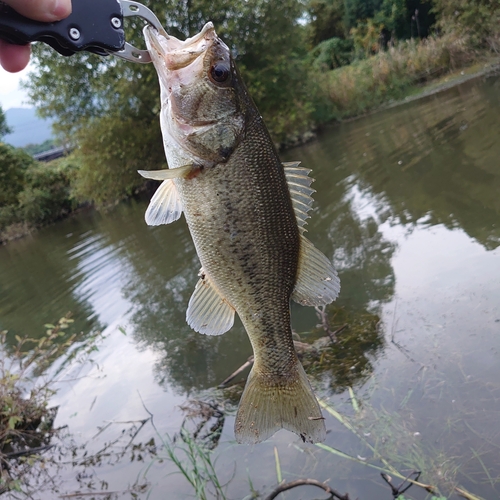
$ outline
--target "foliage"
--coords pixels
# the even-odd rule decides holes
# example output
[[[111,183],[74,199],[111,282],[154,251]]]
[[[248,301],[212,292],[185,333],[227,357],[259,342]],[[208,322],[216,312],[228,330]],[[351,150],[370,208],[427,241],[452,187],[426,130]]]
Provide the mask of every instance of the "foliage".
[[[36,162],[32,157],[22,150],[0,143],[0,231],[5,230],[10,224],[25,223],[29,225],[39,225],[54,221],[70,213],[76,205],[70,191],[70,179],[76,169],[74,162],[66,158],[46,164]]]
[[[6,118],[2,108],[0,105],[0,139],[4,136],[12,132],[12,130],[7,124]]]
[[[310,0],[307,9],[309,20],[307,27],[307,38],[311,46],[315,47],[323,41],[333,38],[345,39],[348,33],[343,23],[344,17],[344,0]]]
[[[17,201],[18,194],[22,191],[25,183],[25,175],[27,170],[35,164],[34,160],[28,154],[21,150],[0,142],[0,209],[5,206],[15,204]]]
[[[198,32],[207,20],[212,20],[219,34],[232,49],[245,82],[277,145],[292,144],[305,137],[313,127],[330,119],[356,115],[387,100],[401,97],[411,83],[429,78],[445,70],[447,64],[455,68],[463,64],[464,48],[456,46],[466,42],[475,48],[487,46],[500,51],[500,0],[330,0],[284,0],[280,2],[265,0],[183,0],[179,2],[151,0],[145,3],[157,14],[169,33],[183,39]],[[56,118],[55,130],[66,140],[70,139],[79,146],[75,155],[81,168],[72,175],[72,186],[78,199],[105,205],[136,193],[143,185],[143,180],[135,171],[139,169],[151,170],[164,167],[164,154],[158,119],[160,108],[157,76],[153,65],[132,64],[116,58],[79,53],[69,58],[58,56],[47,45],[39,44],[34,53],[35,70],[25,85],[41,116]],[[143,47],[142,22],[133,17],[126,21],[127,40],[139,47]],[[444,35],[442,43],[432,39],[420,46],[412,42],[400,43],[404,39],[427,36],[437,16],[437,26]],[[42,192],[32,192],[23,197],[24,202],[42,199]],[[42,211],[24,211],[39,220],[47,220]],[[4,209],[0,219],[12,218],[12,207]],[[430,57],[428,62],[421,61],[423,54]]]
[[[351,29],[350,33],[353,40],[355,53],[358,58],[364,58],[377,53],[381,47],[380,40],[381,42],[381,32],[384,25],[377,25],[372,19],[368,19],[366,22],[359,23],[356,27]]]
[[[393,40],[409,37],[410,33],[408,33],[407,24],[408,12],[406,0],[384,0],[379,11],[375,14],[374,19],[375,24],[382,26],[390,35],[390,39]]]
[[[97,349],[98,342],[105,338],[99,333],[88,336],[85,342],[77,343],[78,334],[69,333],[73,320],[69,313],[54,324],[45,324],[45,334],[38,338],[19,337],[11,338],[6,331],[0,332],[0,457],[2,472],[0,479],[0,494],[10,490],[23,492],[36,464],[44,461],[42,454],[54,445],[50,442],[58,435],[59,429],[53,429],[53,423],[57,413],[57,407],[50,407],[50,399],[55,392],[53,387],[62,369],[72,362],[87,362],[91,353]],[[59,368],[46,377],[47,370],[59,360]]]
[[[315,70],[326,71],[347,65],[351,62],[353,54],[353,45],[351,40],[347,40],[336,37],[333,37],[320,43],[311,51],[310,56],[312,59],[312,66]]]
[[[69,181],[69,177],[71,169],[71,164],[62,168],[57,164],[40,164],[33,167],[26,172],[26,184],[24,190],[18,195],[19,205],[19,213],[22,220],[35,224],[40,224],[50,222],[58,219],[68,214],[75,208],[75,204],[70,195]]]
[[[142,121],[132,118],[120,118],[115,114],[90,121],[92,126],[77,133],[78,140],[80,147],[75,151],[74,156],[80,167],[76,172],[72,183],[75,197],[82,201],[90,200],[101,206],[110,204],[127,196],[131,196],[142,184],[141,178],[137,173],[138,169],[152,170],[165,168],[165,161],[159,124],[157,120],[150,122],[146,120]]]
[[[367,59],[356,61],[350,65],[333,70],[323,75],[320,82],[321,89],[328,94],[331,105],[331,117],[338,119],[355,116],[391,100],[402,98],[410,86],[430,79],[445,72],[449,68],[459,68],[470,62],[472,56],[467,46],[466,41],[453,35],[439,38],[429,38],[418,43],[413,40],[401,42],[396,46]]]
[[[434,0],[434,12],[436,13],[438,21],[437,23],[444,33],[455,33],[460,36],[464,37],[468,37],[472,46],[477,48],[482,47],[488,47],[494,50],[498,53],[500,49],[500,0]]]
[[[43,142],[39,144],[29,144],[23,147],[22,149],[31,155],[35,155],[39,153],[45,152],[50,150],[57,146],[57,141],[54,139],[48,139]]]
[[[435,21],[434,13],[431,11],[432,5],[431,1],[420,0],[309,0],[307,7],[309,22],[306,28],[309,44],[314,47],[324,40],[335,37],[346,39],[352,38],[350,34],[352,29],[358,29],[369,22],[382,28],[377,34],[386,44],[413,37],[424,38],[428,36],[429,32]]]

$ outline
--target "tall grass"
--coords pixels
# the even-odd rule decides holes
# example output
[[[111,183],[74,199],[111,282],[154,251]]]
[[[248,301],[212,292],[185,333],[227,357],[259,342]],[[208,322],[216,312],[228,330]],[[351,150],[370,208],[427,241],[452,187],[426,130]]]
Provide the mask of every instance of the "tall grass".
[[[320,91],[330,103],[330,117],[334,119],[354,117],[393,99],[401,99],[411,86],[428,81],[448,71],[461,68],[477,59],[477,55],[471,50],[466,38],[450,34],[442,37],[430,38],[421,41],[409,40],[400,43],[367,59],[355,61],[350,65],[335,69],[320,76]]]

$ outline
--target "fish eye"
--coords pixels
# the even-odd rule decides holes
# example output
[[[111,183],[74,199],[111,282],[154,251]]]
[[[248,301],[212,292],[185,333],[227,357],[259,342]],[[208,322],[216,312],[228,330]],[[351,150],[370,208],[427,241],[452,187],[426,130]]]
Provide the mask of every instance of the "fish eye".
[[[224,83],[228,80],[230,75],[230,71],[228,63],[224,61],[219,61],[214,64],[211,68],[209,74],[211,80],[215,83]]]

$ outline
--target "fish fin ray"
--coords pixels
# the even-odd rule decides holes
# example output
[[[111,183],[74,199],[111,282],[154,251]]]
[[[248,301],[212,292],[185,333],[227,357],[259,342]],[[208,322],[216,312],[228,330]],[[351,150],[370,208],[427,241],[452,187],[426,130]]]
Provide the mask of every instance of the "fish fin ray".
[[[153,196],[147,209],[145,215],[145,220],[148,225],[154,226],[171,223],[179,219],[182,213],[182,204],[174,182],[171,178],[163,181]]]
[[[201,271],[200,273],[203,277],[199,280],[190,299],[186,314],[186,319],[189,326],[199,333],[210,335],[220,335],[226,332],[233,326],[235,310],[222,296],[207,276]]]
[[[303,227],[309,217],[308,213],[312,207],[313,199],[311,195],[315,192],[310,186],[313,181],[313,179],[309,176],[310,170],[305,168],[299,167],[300,162],[288,162],[283,164],[284,170],[288,185],[296,217],[297,223],[302,232],[304,231]]]
[[[291,162],[282,162],[283,167],[286,169],[294,168],[299,166],[301,162],[299,161],[295,161]]]
[[[253,444],[266,440],[282,428],[298,434],[304,442],[316,443],[324,441],[326,434],[325,426],[320,408],[303,368],[298,361],[295,376],[284,378],[277,383],[273,383],[272,377],[263,375],[256,371],[254,366],[249,375],[239,406],[235,422],[235,435],[238,443]]]
[[[138,170],[138,173],[145,178],[149,179],[158,180],[164,180],[178,178],[183,178],[187,177],[192,173],[194,169],[200,168],[192,164],[175,168],[152,171]]]
[[[340,291],[340,281],[337,273],[329,259],[315,247],[308,239],[301,235],[301,246],[300,250],[299,263],[295,288],[292,294],[292,299],[296,302],[303,305],[316,306],[325,305],[330,303],[336,299]]]

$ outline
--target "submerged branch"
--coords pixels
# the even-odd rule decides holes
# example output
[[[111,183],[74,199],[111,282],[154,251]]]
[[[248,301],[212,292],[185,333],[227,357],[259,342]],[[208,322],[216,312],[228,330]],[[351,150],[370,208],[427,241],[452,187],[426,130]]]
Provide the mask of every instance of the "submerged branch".
[[[247,368],[252,366],[252,365],[254,361],[254,357],[253,355],[248,358],[248,360],[229,376],[222,382],[220,383],[218,387],[221,388],[225,387],[228,383],[229,383],[237,376]]]
[[[296,487],[306,485],[310,485],[318,487],[322,489],[331,495],[330,498],[332,499],[336,498],[339,500],[349,500],[348,494],[343,495],[339,493],[326,484],[316,480],[312,479],[300,479],[290,482],[281,484],[269,495],[264,500],[273,500],[281,493]]]

